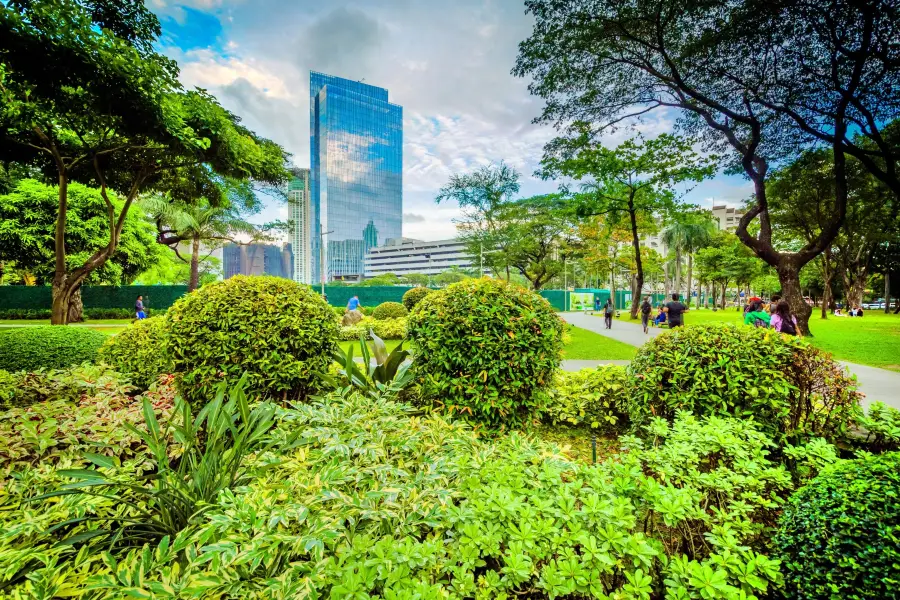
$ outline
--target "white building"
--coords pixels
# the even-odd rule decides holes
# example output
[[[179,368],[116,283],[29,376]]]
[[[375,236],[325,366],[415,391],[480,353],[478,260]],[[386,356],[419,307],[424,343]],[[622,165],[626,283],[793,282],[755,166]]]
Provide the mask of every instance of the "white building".
[[[364,258],[364,277],[372,277],[383,274],[392,273],[398,275],[417,273],[424,274],[438,274],[453,267],[464,269],[478,268],[478,259],[467,254],[465,245],[457,239],[442,240],[426,242],[409,238],[393,238],[386,241],[385,245],[369,249]]]
[[[724,205],[713,205],[712,210],[713,217],[717,220],[720,230],[735,231],[739,221],[744,214],[742,210]]]
[[[297,168],[292,170],[293,177],[288,186],[289,243],[294,254],[294,261],[292,279],[297,282],[307,284],[313,283],[312,278],[311,206],[310,183],[310,169]]]

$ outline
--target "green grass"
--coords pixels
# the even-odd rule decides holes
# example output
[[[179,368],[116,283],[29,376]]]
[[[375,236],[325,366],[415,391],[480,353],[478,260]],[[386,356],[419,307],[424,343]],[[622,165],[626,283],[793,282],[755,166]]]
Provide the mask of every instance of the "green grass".
[[[570,338],[564,349],[563,358],[574,360],[631,360],[634,356],[637,349],[630,345],[578,327],[569,326],[567,330]]]
[[[104,320],[91,320],[74,326],[87,327],[108,335],[119,333],[125,329],[133,320],[131,319],[106,319]],[[50,319],[24,320],[4,319],[0,319],[0,325],[11,326],[0,328],[0,332],[24,326],[39,325],[50,325]],[[100,327],[95,327],[95,325],[105,325]],[[117,325],[115,328],[108,325]]]
[[[860,364],[900,371],[900,315],[886,315],[882,312],[866,311],[865,316],[861,318],[843,318],[830,316],[823,321],[820,317],[820,310],[815,308],[810,321],[810,328],[814,337],[807,339],[811,344],[833,354],[837,359]],[[732,309],[723,311],[695,310],[686,313],[685,320],[686,325],[715,322],[743,323],[743,314]]]
[[[637,349],[631,346],[584,329],[568,326],[569,342],[564,346],[563,359],[598,360],[632,360]],[[346,354],[351,344],[354,348],[354,356],[360,356],[358,341],[343,341],[338,344]],[[399,344],[401,340],[384,340],[389,353]]]

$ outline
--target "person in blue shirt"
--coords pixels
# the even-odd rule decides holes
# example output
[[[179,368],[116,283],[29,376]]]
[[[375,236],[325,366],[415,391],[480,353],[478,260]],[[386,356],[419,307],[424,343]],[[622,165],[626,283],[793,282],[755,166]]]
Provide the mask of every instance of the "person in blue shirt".
[[[145,319],[146,315],[143,304],[141,295],[139,295],[135,303],[135,307],[136,319]]]
[[[349,301],[347,307],[348,311],[358,310],[360,306],[360,302],[357,296],[353,296]]]

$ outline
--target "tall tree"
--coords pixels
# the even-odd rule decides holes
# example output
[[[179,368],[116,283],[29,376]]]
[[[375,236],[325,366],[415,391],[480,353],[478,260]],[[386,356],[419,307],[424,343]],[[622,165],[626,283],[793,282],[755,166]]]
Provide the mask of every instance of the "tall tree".
[[[46,285],[52,282],[55,274],[55,244],[54,227],[57,217],[58,189],[32,179],[23,179],[16,182],[10,193],[0,195],[0,262],[15,261],[16,268],[33,275],[35,284]],[[153,266],[160,258],[154,239],[154,229],[139,210],[130,213],[122,225],[119,243],[110,258],[86,277],[86,283],[99,284],[128,285],[141,272]],[[66,241],[68,268],[82,264],[100,246],[104,245],[109,237],[109,224],[106,203],[99,190],[73,182],[68,189],[68,228]],[[69,305],[68,321],[82,321],[82,313],[80,300]],[[118,211],[123,201],[111,193],[109,199]]]
[[[52,323],[66,324],[69,304],[74,301],[84,280],[115,253],[129,209],[140,192],[151,189],[172,171],[193,172],[199,176],[195,185],[202,185],[210,172],[237,178],[257,178],[273,185],[286,180],[285,153],[276,144],[259,138],[239,125],[239,119],[223,109],[204,91],[184,92],[178,82],[175,63],[152,50],[160,31],[158,20],[139,0],[34,0],[0,4],[0,93],[4,99],[0,111],[0,160],[35,166],[58,186]],[[107,207],[110,239],[74,268],[67,259],[68,187],[73,180],[97,186]],[[109,197],[112,190],[120,193],[124,203],[118,209]]]
[[[843,220],[847,206],[846,156],[854,156],[898,194],[897,151],[884,141],[883,127],[900,113],[900,45],[896,44],[900,23],[893,0],[854,1],[850,0],[705,0],[701,1],[649,0],[622,2],[615,0],[526,0],[526,9],[536,17],[533,35],[521,44],[515,75],[532,77],[531,91],[548,100],[541,120],[561,125],[588,120],[600,131],[659,108],[677,110],[682,128],[701,136],[712,149],[729,152],[734,169],[742,171],[753,184],[755,197],[735,231],[742,242],[777,271],[784,295],[798,316],[801,330],[808,334],[809,309],[801,294],[798,271],[831,244]],[[830,221],[817,238],[795,251],[783,251],[773,238],[766,187],[769,164],[795,152],[798,145],[827,144],[834,153],[835,210]],[[748,228],[755,219],[760,223],[754,236]],[[868,148],[853,136],[872,142]]]
[[[440,191],[436,199],[437,203],[455,201],[463,211],[463,218],[457,224],[461,238],[469,247],[470,253],[484,262],[498,277],[504,272],[506,280],[510,280],[510,267],[504,239],[498,236],[497,212],[519,192],[519,172],[502,162],[498,164],[484,166],[471,173],[453,174],[448,183]]]
[[[687,255],[687,301],[689,305],[692,297],[693,267],[693,259],[696,252],[711,243],[716,227],[711,218],[702,213],[687,212],[676,215],[675,220],[662,231],[662,241],[670,250],[674,250],[676,263],[675,292],[681,294],[681,265],[683,256]]]
[[[251,239],[244,241],[257,241],[265,236],[259,228],[247,221],[239,211],[230,206],[212,206],[207,200],[202,200],[195,204],[189,204],[182,202],[172,202],[164,195],[155,195],[144,199],[140,204],[156,224],[158,229],[157,241],[171,248],[178,258],[190,264],[189,291],[195,290],[199,285],[201,254],[201,245],[215,248],[227,242],[239,242],[238,236],[245,236]],[[178,246],[185,243],[190,244],[190,259],[183,259]]]
[[[542,174],[546,177],[561,175],[580,180],[587,178],[594,180],[583,187],[585,193],[576,197],[580,202],[579,215],[605,215],[626,220],[630,229],[632,251],[635,263],[635,273],[632,283],[632,295],[636,298],[643,292],[644,278],[640,241],[644,233],[639,226],[642,222],[655,227],[655,220],[664,213],[672,211],[678,199],[674,191],[675,184],[702,180],[715,172],[712,159],[697,154],[686,140],[667,134],[648,140],[637,138],[627,140],[614,149],[606,148],[598,144],[594,133],[587,124],[582,123],[575,129],[576,135],[558,138],[546,145]],[[631,312],[631,318],[637,318],[638,303],[633,302]]]

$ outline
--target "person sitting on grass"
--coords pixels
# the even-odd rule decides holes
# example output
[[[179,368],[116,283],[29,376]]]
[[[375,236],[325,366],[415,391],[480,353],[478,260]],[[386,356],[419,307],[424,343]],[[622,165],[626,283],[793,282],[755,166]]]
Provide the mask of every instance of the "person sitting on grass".
[[[752,325],[756,327],[767,328],[770,326],[771,317],[767,311],[765,311],[761,300],[756,300],[751,302],[749,308],[744,316],[744,323],[747,325]]]

